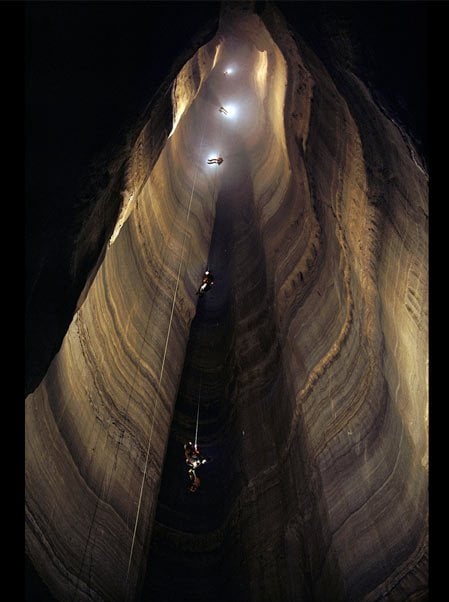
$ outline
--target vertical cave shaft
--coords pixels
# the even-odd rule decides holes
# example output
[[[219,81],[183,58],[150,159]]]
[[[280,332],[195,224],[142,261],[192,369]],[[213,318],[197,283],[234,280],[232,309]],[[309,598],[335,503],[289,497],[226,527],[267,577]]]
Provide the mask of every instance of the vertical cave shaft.
[[[427,562],[427,178],[397,126],[381,112],[360,80],[343,70],[337,83],[303,42],[292,37],[278,11],[269,8],[260,17],[237,6],[224,10],[218,33],[187,62],[173,83],[174,125],[160,150],[150,145],[162,135],[143,130],[129,160],[121,213],[101,264],[90,280],[60,350],[40,386],[26,399],[26,543],[28,555],[57,600],[101,600],[166,599],[225,600],[332,600],[425,599]],[[196,495],[188,493],[182,444],[194,436],[197,402],[201,401],[199,443],[212,461],[201,469],[202,484]],[[206,265],[216,274],[216,285],[202,300],[194,294]],[[220,153],[224,164],[208,166],[205,159]],[[220,106],[230,107],[229,116],[218,112]],[[158,154],[149,174],[144,167]]]

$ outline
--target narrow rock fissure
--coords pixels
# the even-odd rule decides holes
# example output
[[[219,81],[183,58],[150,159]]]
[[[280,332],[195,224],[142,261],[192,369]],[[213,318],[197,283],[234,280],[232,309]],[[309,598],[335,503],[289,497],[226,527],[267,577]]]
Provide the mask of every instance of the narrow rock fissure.
[[[266,439],[270,424],[262,424],[267,411],[260,402],[260,413],[255,412],[251,423],[243,424],[242,400],[238,394],[239,382],[248,369],[248,358],[242,354],[239,339],[247,328],[262,330],[259,325],[238,324],[255,300],[249,292],[255,285],[261,292],[257,297],[263,315],[268,315],[264,257],[255,217],[251,178],[247,159],[239,154],[240,178],[223,181],[217,197],[216,214],[207,267],[215,274],[216,282],[211,291],[198,301],[196,315],[192,323],[165,459],[142,599],[176,600],[183,593],[197,600],[229,600],[228,584],[235,579],[234,594],[246,598],[243,572],[233,578],[226,566],[230,561],[226,555],[244,556],[244,550],[226,546],[224,533],[239,491],[244,487],[248,467],[243,464],[242,441],[246,432],[260,429],[260,435]],[[194,441],[196,412],[200,400],[198,443],[201,451],[212,460],[197,472],[201,479],[200,489],[194,494],[188,491],[188,479],[182,444],[189,440]],[[261,348],[270,344],[274,334],[274,329],[260,336]],[[257,350],[250,353],[250,359],[255,363]],[[251,403],[257,405],[258,399],[252,398]]]

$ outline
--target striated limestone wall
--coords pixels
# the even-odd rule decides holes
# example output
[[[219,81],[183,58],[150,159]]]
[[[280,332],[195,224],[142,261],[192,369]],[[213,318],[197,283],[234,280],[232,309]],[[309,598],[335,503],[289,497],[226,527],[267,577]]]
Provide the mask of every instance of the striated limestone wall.
[[[58,600],[136,600],[143,585],[151,600],[179,599],[180,592],[199,600],[425,600],[427,587],[427,177],[405,136],[375,103],[362,82],[345,70],[332,76],[304,43],[290,34],[279,12],[268,8],[260,17],[232,3],[223,10],[219,33],[184,66],[173,87],[174,125],[151,172],[145,170],[163,136],[144,128],[130,158],[121,212],[103,259],[86,288],[62,346],[40,386],[26,400],[26,547],[33,564]],[[195,419],[198,381],[202,382],[202,442],[214,460],[202,489],[194,500],[180,489],[182,469],[178,455]],[[195,293],[203,268],[212,264],[218,280],[211,294],[199,303]],[[216,106],[238,99],[236,119],[223,122]],[[206,167],[204,159],[217,151],[226,159],[220,169]],[[223,71],[232,59],[240,67],[233,79],[224,80]]]
[[[183,149],[185,121],[167,142],[151,174],[140,173],[138,165],[145,160],[145,146],[138,141],[130,166],[129,189],[137,190],[129,216],[109,245],[102,262],[75,315],[61,347],[41,385],[26,400],[26,473],[27,551],[37,569],[58,599],[132,599],[150,530],[174,401],[182,368],[190,323],[194,314],[195,291],[205,260],[214,218],[214,179],[199,179]],[[201,51],[183,71],[195,69],[197,60],[205,64],[214,57]],[[132,552],[129,575],[128,564]]]

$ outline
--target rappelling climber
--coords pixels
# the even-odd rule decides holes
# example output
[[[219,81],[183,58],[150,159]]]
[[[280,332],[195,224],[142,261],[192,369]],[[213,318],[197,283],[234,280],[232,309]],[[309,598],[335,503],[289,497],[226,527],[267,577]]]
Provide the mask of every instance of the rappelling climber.
[[[222,106],[219,108],[219,112],[224,114],[227,115],[229,114],[227,110]]]
[[[211,158],[207,160],[207,163],[210,164],[216,164],[220,165],[223,161],[223,158],[219,157],[215,158]]]
[[[191,492],[195,492],[199,488],[200,484],[200,479],[196,474],[196,470],[202,465],[206,463],[208,459],[200,454],[199,450],[197,445],[192,444],[192,442],[187,442],[189,443],[184,444],[184,450],[185,454],[186,462],[188,466],[188,472],[191,483],[189,489]]]
[[[212,273],[208,270],[206,270],[203,275],[202,281],[201,285],[196,293],[198,295],[201,297],[211,288],[214,283],[214,277]]]

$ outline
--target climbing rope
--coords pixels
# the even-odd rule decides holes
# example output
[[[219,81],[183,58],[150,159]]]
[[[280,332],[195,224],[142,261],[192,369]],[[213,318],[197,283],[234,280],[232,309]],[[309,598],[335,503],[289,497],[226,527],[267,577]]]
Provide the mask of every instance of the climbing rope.
[[[199,415],[201,399],[201,385],[202,375],[200,375],[200,381],[199,394],[198,401],[197,416],[196,421],[195,440],[195,449],[197,446],[198,431],[199,419]]]
[[[199,170],[199,165],[197,165],[191,191],[186,217],[186,228],[183,239],[180,258],[166,339],[156,393],[156,400],[159,396],[166,358],[179,285],[180,278],[188,234],[187,227],[189,221],[194,193],[196,188]],[[149,439],[146,451],[144,471],[141,484],[129,558],[126,581],[128,583],[141,507],[144,486],[148,467],[149,455],[155,423],[156,402],[153,407],[153,413]],[[72,599],[74,599],[78,591],[78,586],[85,561],[93,527],[102,497],[97,498],[86,541]],[[137,376],[140,366],[142,353],[152,312],[149,312],[138,356],[139,362],[135,370],[127,402],[126,411],[127,417],[134,389]],[[197,443],[201,394],[201,383],[200,388],[197,412],[195,439],[195,446]],[[112,472],[116,469],[118,450],[125,434],[122,428],[117,448],[116,455]],[[107,470],[104,470],[99,490],[103,491],[105,485]],[[215,202],[217,173],[214,174],[212,198]],[[206,126],[204,125],[200,146],[200,160]],[[224,125],[222,121],[219,138],[221,140]],[[105,497],[107,497],[111,481],[106,486]],[[105,209],[103,205],[102,210],[104,224],[105,222]]]
[[[149,453],[151,446],[152,437],[154,428],[155,418],[156,402],[153,407],[153,413],[149,439],[146,452],[144,471],[141,484],[135,523],[133,533],[131,546],[127,570],[127,575],[126,580],[129,581],[129,573],[132,561],[136,535],[140,513],[143,492],[148,466]],[[187,227],[183,239],[181,253],[172,305],[163,356],[156,394],[156,400],[160,392],[160,387],[163,375],[172,323],[178,290],[180,277],[184,256],[185,244],[188,234]],[[189,220],[192,202],[198,176],[199,166],[197,166],[195,173],[186,216],[186,227]],[[200,158],[201,156],[201,150],[203,143],[205,131],[204,126],[200,146]]]

